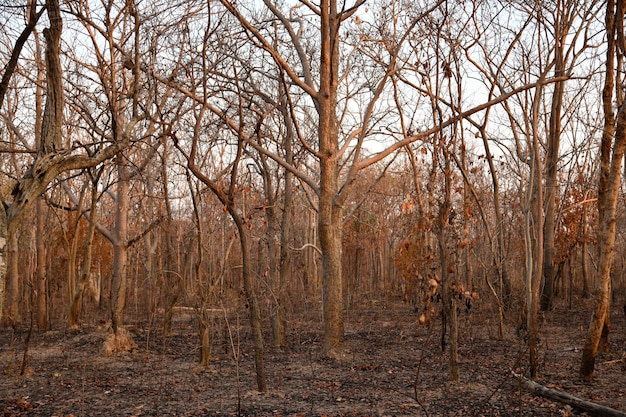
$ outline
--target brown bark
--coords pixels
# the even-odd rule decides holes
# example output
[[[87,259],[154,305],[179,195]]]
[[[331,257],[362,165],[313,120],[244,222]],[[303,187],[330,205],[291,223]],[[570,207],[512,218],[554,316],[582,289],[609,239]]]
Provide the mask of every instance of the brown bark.
[[[626,148],[626,106],[622,105],[617,116],[617,124],[606,193],[605,196],[603,220],[599,241],[600,251],[600,256],[597,286],[595,290],[595,303],[585,344],[583,350],[580,371],[580,377],[587,379],[592,378],[594,374],[595,361],[602,338],[606,339],[608,337],[611,294],[611,271],[615,249],[617,205],[621,181],[621,172],[622,162]]]
[[[600,177],[598,186],[599,234],[599,267],[595,293],[595,304],[581,360],[580,377],[588,380],[594,376],[595,362],[599,347],[606,347],[608,339],[611,292],[611,269],[614,255],[615,245],[617,203],[621,181],[621,170],[626,144],[626,109],[618,98],[619,111],[616,120],[613,110],[613,90],[615,83],[615,54],[620,62],[624,50],[623,37],[623,25],[624,5],[622,0],[608,0],[605,20],[607,36],[607,61],[605,69],[605,82],[602,95],[604,114],[604,129],[601,141]],[[619,39],[619,49],[616,44]]]
[[[37,308],[37,327],[41,330],[46,330],[48,321],[47,300],[46,258],[46,253],[44,236],[45,236],[44,202],[40,198],[37,203],[36,218],[37,223],[36,242],[36,266]]]
[[[40,154],[48,154],[62,149],[62,136],[63,114],[64,98],[62,80],[61,75],[62,71],[60,59],[60,41],[62,30],[62,22],[58,0],[48,0],[46,3],[50,25],[48,29],[44,29],[43,33],[46,40],[45,60],[47,69],[46,74],[46,78],[47,92],[42,124],[42,138],[39,150]]]
[[[90,283],[92,262],[93,242],[96,226],[96,215],[98,196],[96,185],[94,183],[91,198],[89,224],[87,234],[85,238],[81,274],[74,290],[68,314],[68,325],[71,329],[79,327],[79,321],[82,309],[84,291]]]
[[[336,0],[322,0],[320,4],[321,31],[320,84],[316,102],[319,116],[318,134],[320,161],[320,176],[318,226],[323,267],[323,284],[324,348],[331,355],[340,354],[343,348],[344,326],[343,307],[342,246],[343,224],[343,208],[335,200],[339,190],[338,185],[339,164],[338,157],[338,124],[336,112],[337,102],[339,51],[339,32],[340,18],[338,13]]]
[[[8,304],[7,306],[6,319],[9,324],[13,326],[18,325],[20,321],[19,302],[19,285],[20,281],[19,276],[19,270],[18,231],[14,228],[9,232],[8,247],[8,255],[7,259],[8,263],[7,268],[7,290],[6,299]]]
[[[561,112],[564,90],[564,81],[555,82],[554,88],[550,118],[546,164],[545,188],[546,192],[545,207],[544,236],[543,249],[544,253],[543,266],[543,273],[544,283],[541,298],[541,311],[551,310],[554,294],[554,285],[555,271],[554,262],[556,219],[556,204],[558,192],[558,184],[557,180],[561,127]],[[563,75],[563,40],[557,38],[555,78]]]
[[[265,211],[267,224],[268,262],[268,266],[269,270],[268,274],[269,282],[272,292],[271,309],[270,315],[272,326],[273,343],[274,347],[283,347],[285,344],[285,323],[284,310],[282,306],[282,278],[280,269],[281,257],[281,234],[275,198],[273,196],[274,191],[269,178],[270,174],[264,172],[266,195],[268,199],[268,204]],[[267,171],[266,165],[263,171]]]
[[[540,304],[540,288],[543,266],[543,228],[544,220],[542,167],[540,153],[538,120],[539,116],[539,109],[543,88],[539,87],[536,91],[533,103],[531,156],[531,171],[528,183],[527,205],[525,217],[527,286],[527,319],[530,378],[536,378],[539,373],[538,328],[538,315]]]
[[[119,334],[124,322],[124,309],[126,300],[127,275],[126,270],[127,266],[128,224],[129,192],[129,187],[128,168],[125,164],[123,156],[119,155],[117,158],[118,179],[116,197],[116,214],[113,243],[114,253],[112,270],[111,293],[111,300],[112,328],[115,335]]]

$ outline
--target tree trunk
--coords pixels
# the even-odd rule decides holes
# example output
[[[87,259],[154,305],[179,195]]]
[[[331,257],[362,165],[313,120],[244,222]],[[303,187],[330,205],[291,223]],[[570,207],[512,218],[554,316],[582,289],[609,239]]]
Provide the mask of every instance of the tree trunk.
[[[90,209],[89,224],[87,233],[84,244],[84,254],[80,277],[73,294],[68,316],[68,326],[71,328],[79,328],[79,321],[82,309],[84,291],[90,283],[91,275],[93,244],[93,238],[95,233],[97,204],[98,198],[97,184],[93,184]]]
[[[605,197],[603,221],[599,242],[600,248],[599,275],[595,292],[595,303],[585,345],[583,349],[580,371],[580,376],[585,379],[593,378],[595,361],[602,338],[608,339],[611,293],[611,270],[613,262],[615,247],[617,205],[621,181],[621,170],[626,144],[626,106],[622,105],[617,116],[617,127],[615,133],[615,140],[609,174],[607,190]]]
[[[560,81],[555,83],[552,98],[548,138],[548,146],[546,160],[545,190],[546,190],[544,230],[543,254],[543,272],[544,284],[541,299],[541,310],[546,311],[552,308],[554,293],[554,281],[555,277],[554,258],[556,223],[556,206],[558,191],[558,183],[557,179],[561,129],[561,114],[565,82]],[[559,9],[556,13],[556,21],[554,25],[556,38],[555,59],[555,77],[560,77],[564,75],[564,44],[567,33],[567,23],[562,20],[566,19],[561,15],[563,11]]]
[[[127,263],[127,246],[128,224],[129,194],[129,182],[127,169],[123,156],[119,155],[117,159],[118,179],[116,197],[116,215],[113,246],[114,248],[114,255],[112,271],[111,296],[112,330],[117,337],[124,323],[124,310],[126,301],[127,277],[126,273]]]
[[[36,205],[36,273],[37,325],[40,330],[46,329],[48,324],[46,267],[45,228],[44,210],[45,206],[43,198],[38,198]],[[42,59],[40,38],[37,32],[35,32],[35,59],[37,66],[37,84],[35,102],[35,111],[36,115],[35,128],[35,137],[37,149],[41,148],[42,132],[42,128],[44,89],[43,89],[45,74],[44,63]]]
[[[3,207],[0,207],[0,315],[2,314],[4,301],[5,297],[5,279],[7,267],[7,245],[8,225],[6,212]]]
[[[8,254],[8,275],[7,302],[8,300],[6,319],[11,326],[15,326],[19,324],[20,320],[19,303],[19,268],[18,235],[18,231],[14,228],[12,228],[9,233]]]
[[[286,302],[285,289],[289,275],[290,260],[288,247],[291,234],[291,224],[292,218],[291,213],[293,201],[293,196],[291,180],[292,174],[286,170],[284,179],[285,183],[285,188],[283,202],[283,210],[281,222],[280,239],[279,279],[281,285],[279,289],[277,311],[276,315],[277,325],[274,331],[275,335],[275,346],[277,342],[282,342],[281,346],[284,346],[286,342],[285,337],[287,322],[284,303]],[[288,161],[292,163],[292,157],[288,157]],[[288,149],[292,149],[290,145]]]
[[[36,276],[37,298],[37,325],[40,330],[46,330],[48,321],[47,302],[46,258],[45,234],[44,202],[42,198],[37,201],[36,218],[37,225],[36,240]]]
[[[587,380],[593,377],[597,352],[602,340],[606,343],[608,338],[611,289],[611,270],[614,254],[615,244],[617,203],[621,181],[621,169],[626,143],[626,107],[618,100],[619,111],[616,119],[613,109],[613,89],[615,85],[615,54],[620,57],[625,47],[622,33],[617,33],[618,29],[623,31],[623,23],[616,23],[616,15],[620,20],[624,14],[624,5],[622,0],[608,0],[605,20],[607,36],[607,56],[605,70],[605,81],[602,94],[602,100],[604,112],[604,129],[602,135],[600,150],[600,176],[598,185],[599,245],[599,267],[595,293],[595,304],[581,360],[580,377]],[[619,41],[620,45],[615,44]]]
[[[504,309],[509,309],[511,305],[511,301],[512,291],[510,279],[505,261],[505,246],[504,224],[500,201],[500,187],[497,172],[492,154],[490,148],[487,132],[483,126],[480,130],[482,140],[486,155],[486,160],[488,163],[492,184],[492,188],[496,225],[497,245],[496,252],[494,256],[494,266],[502,289],[501,294],[501,301]]]
[[[590,294],[589,283],[589,277],[588,254],[588,244],[586,236],[586,228],[587,220],[586,209],[582,209],[584,210],[584,221],[583,226],[585,231],[583,240],[581,246],[581,257],[582,279],[582,286],[583,284],[582,293],[582,297],[585,299],[589,298]]]
[[[342,261],[342,234],[343,220],[341,209],[333,204],[337,178],[334,172],[336,165],[327,161],[322,161],[322,182],[326,181],[330,184],[321,187],[319,203],[319,229],[320,245],[322,253],[323,277],[322,287],[323,295],[324,339],[324,349],[331,355],[339,355],[343,348],[343,339],[344,335]],[[324,174],[328,169],[333,172]]]
[[[229,210],[236,224],[240,240],[242,256],[242,273],[245,297],[248,305],[250,322],[251,323],[255,353],[254,352],[256,372],[257,387],[260,392],[267,391],[266,377],[264,367],[264,345],[260,315],[260,310],[254,288],[250,249],[246,226],[243,221],[236,212],[234,207],[230,205]]]
[[[338,179],[339,169],[337,103],[339,48],[338,30],[340,23],[336,0],[322,0],[320,4],[321,20],[320,86],[316,101],[319,118],[318,129],[320,173],[318,227],[323,268],[323,290],[324,348],[331,355],[340,354],[343,348],[344,328],[343,305],[342,248],[343,222],[343,208],[335,200],[338,194]]]
[[[537,87],[533,103],[532,125],[531,162],[531,170],[528,184],[527,205],[525,212],[526,270],[527,277],[526,281],[527,289],[527,322],[530,376],[534,379],[538,376],[539,370],[538,335],[538,315],[540,303],[540,287],[543,274],[543,229],[544,220],[542,167],[540,153],[538,120],[539,116],[540,97],[542,96],[542,87]]]

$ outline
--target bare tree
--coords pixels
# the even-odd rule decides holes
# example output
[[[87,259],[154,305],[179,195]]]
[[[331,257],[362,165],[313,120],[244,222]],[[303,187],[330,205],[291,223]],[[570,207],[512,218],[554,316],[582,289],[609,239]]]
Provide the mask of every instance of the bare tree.
[[[604,127],[602,135],[600,151],[600,176],[598,188],[599,225],[600,229],[599,244],[600,260],[594,297],[595,302],[580,365],[580,377],[587,379],[593,377],[597,353],[603,339],[608,339],[611,295],[611,272],[615,249],[617,203],[621,181],[623,159],[626,148],[626,107],[623,102],[624,95],[619,68],[626,48],[624,41],[624,23],[622,17],[626,10],[622,0],[609,0],[606,5],[606,14],[605,21],[607,37],[607,45],[604,88],[602,94],[602,100],[604,111]],[[612,109],[616,101],[618,108],[617,117]]]
[[[122,132],[118,141],[103,147],[92,153],[87,153],[83,147],[67,147],[63,140],[63,109],[64,97],[62,71],[60,63],[60,42],[63,24],[58,0],[47,0],[45,8],[48,14],[49,26],[44,32],[46,43],[45,57],[46,65],[46,101],[43,116],[41,140],[35,160],[24,176],[16,183],[11,195],[11,200],[6,210],[0,210],[0,238],[4,240],[4,244],[0,245],[0,271],[3,275],[6,270],[6,239],[14,233],[20,218],[31,205],[45,191],[49,184],[63,172],[95,166],[111,158],[129,145],[129,132],[139,120],[134,117]],[[4,286],[0,283],[0,300],[4,299]]]

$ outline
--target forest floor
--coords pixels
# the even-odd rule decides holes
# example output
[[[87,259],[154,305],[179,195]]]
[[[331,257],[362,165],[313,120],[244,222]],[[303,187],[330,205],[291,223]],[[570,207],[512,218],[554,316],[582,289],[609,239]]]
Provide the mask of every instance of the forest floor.
[[[513,320],[507,325],[504,340],[498,340],[497,323],[490,313],[478,311],[460,314],[460,382],[448,383],[448,354],[441,351],[441,328],[438,322],[429,327],[418,325],[418,318],[406,304],[380,303],[361,309],[348,309],[346,316],[345,357],[330,359],[321,352],[322,329],[320,317],[298,317],[291,320],[288,347],[282,350],[266,348],[265,362],[269,389],[265,394],[256,391],[253,355],[245,313],[229,318],[232,345],[223,327],[213,349],[213,360],[207,369],[197,368],[199,352],[195,321],[189,312],[177,315],[172,334],[167,337],[131,326],[131,332],[138,347],[127,353],[106,357],[102,348],[108,334],[105,329],[85,328],[79,331],[36,331],[32,333],[24,375],[20,375],[27,331],[0,330],[0,416],[404,416],[570,416],[586,414],[568,406],[526,393],[510,371],[528,375],[525,342],[515,334]],[[610,352],[598,357],[595,380],[583,383],[577,377],[583,341],[590,315],[589,306],[573,311],[559,305],[545,317],[540,334],[541,378],[537,381],[549,387],[626,412],[626,323],[621,309],[613,312]],[[235,360],[231,346],[239,347],[239,361]]]

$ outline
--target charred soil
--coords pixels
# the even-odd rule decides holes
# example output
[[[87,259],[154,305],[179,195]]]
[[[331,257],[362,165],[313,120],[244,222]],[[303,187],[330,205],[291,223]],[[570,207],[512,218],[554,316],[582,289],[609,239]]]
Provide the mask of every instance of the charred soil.
[[[128,327],[137,346],[128,353],[107,356],[102,349],[108,335],[106,328],[86,327],[78,331],[60,330],[32,333],[26,363],[22,366],[27,331],[0,330],[0,414],[4,416],[407,416],[569,416],[586,414],[568,406],[525,393],[511,371],[526,375],[527,354],[523,335],[519,336],[511,330],[499,341],[495,316],[487,311],[460,314],[459,354],[461,381],[452,383],[448,381],[448,351],[441,351],[441,324],[435,320],[430,327],[419,325],[417,315],[404,304],[379,303],[346,311],[345,355],[340,358],[328,358],[321,350],[322,328],[320,314],[298,315],[290,319],[289,346],[282,349],[272,349],[268,339],[265,357],[269,391],[263,394],[256,391],[253,357],[245,311],[230,313],[227,327],[225,320],[217,320],[212,360],[208,369],[198,369],[199,344],[193,312],[178,313],[172,334],[167,336],[138,324]],[[599,356],[594,381],[582,382],[576,377],[590,308],[573,310],[558,306],[546,315],[541,326],[540,352],[543,357],[540,384],[626,412],[625,317],[621,311],[614,310],[609,352]],[[506,329],[514,329],[514,323],[507,323]]]

